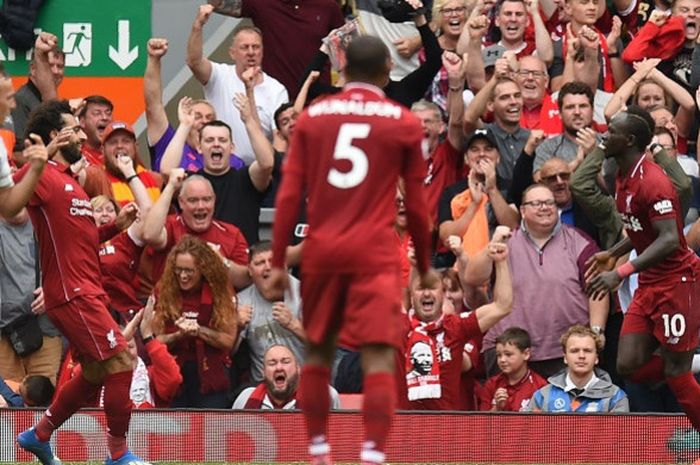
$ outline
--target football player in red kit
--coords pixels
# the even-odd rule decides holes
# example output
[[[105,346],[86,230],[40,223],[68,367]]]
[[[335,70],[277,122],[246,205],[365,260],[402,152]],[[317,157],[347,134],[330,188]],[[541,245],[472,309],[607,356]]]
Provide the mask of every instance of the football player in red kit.
[[[616,288],[624,278],[633,273],[639,273],[639,286],[624,318],[620,339],[617,364],[619,373],[636,381],[656,381],[664,377],[696,430],[700,430],[700,386],[691,373],[691,363],[698,340],[700,320],[700,259],[688,248],[683,232],[683,216],[678,195],[670,179],[659,166],[645,156],[646,149],[653,137],[654,121],[647,112],[636,106],[630,106],[611,120],[608,139],[604,144],[605,156],[614,158],[619,166],[616,194],[616,203],[628,237],[609,249],[594,256],[593,265],[587,273],[588,295],[601,296]],[[629,252],[633,247],[639,256],[613,269],[615,260]],[[656,347],[660,347],[661,356],[652,356]],[[658,149],[652,144],[651,151]]]
[[[399,254],[396,247],[387,246],[395,242],[393,226],[396,216],[395,193],[399,176],[405,181],[405,202],[410,234],[414,243],[420,280],[427,285],[440,281],[438,276],[429,266],[429,221],[422,183],[426,174],[421,148],[422,130],[418,119],[406,108],[386,98],[381,90],[388,82],[391,63],[388,49],[377,37],[363,36],[352,41],[347,50],[347,64],[344,71],[348,83],[342,92],[315,102],[299,117],[287,156],[277,200],[273,239],[273,280],[280,292],[286,287],[287,277],[284,267],[285,252],[303,195],[307,195],[309,233],[305,241],[302,262],[301,292],[304,303],[303,320],[308,339],[308,351],[300,382],[300,404],[306,416],[312,464],[330,464],[330,449],[326,437],[326,422],[329,408],[328,385],[336,338],[341,329],[360,349],[364,374],[364,410],[365,434],[361,456],[362,464],[379,464],[385,461],[384,448],[396,401],[394,372],[395,350],[401,343],[401,291]]]
[[[82,374],[74,377],[59,390],[53,402],[36,426],[25,431],[16,438],[20,446],[36,455],[43,465],[59,464],[48,443],[52,433],[104,387],[104,406],[108,429],[107,439],[109,454],[105,465],[145,464],[127,449],[126,435],[130,420],[132,403],[129,396],[133,370],[130,355],[120,329],[108,311],[106,294],[101,283],[98,256],[99,243],[119,232],[114,223],[98,228],[94,223],[91,201],[72,173],[71,165],[81,159],[80,146],[82,131],[67,102],[51,100],[40,105],[32,114],[26,131],[39,135],[48,148],[50,159],[27,206],[39,244],[46,311],[49,318],[68,340],[82,367]],[[28,165],[13,175],[17,183],[30,169]]]

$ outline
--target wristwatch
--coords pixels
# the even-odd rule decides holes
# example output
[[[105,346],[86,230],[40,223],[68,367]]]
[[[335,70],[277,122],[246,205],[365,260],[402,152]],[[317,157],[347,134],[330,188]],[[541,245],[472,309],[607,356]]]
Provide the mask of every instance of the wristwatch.
[[[604,329],[602,326],[598,325],[593,325],[590,327],[593,333],[599,336],[603,333]]]

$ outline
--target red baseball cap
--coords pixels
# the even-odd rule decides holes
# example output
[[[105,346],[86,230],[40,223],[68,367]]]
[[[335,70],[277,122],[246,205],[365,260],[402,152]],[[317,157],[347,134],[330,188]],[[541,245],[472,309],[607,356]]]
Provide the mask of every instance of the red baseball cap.
[[[102,144],[116,131],[122,131],[126,132],[131,135],[135,140],[136,137],[134,129],[130,125],[125,122],[121,121],[113,121],[104,129],[102,137]]]

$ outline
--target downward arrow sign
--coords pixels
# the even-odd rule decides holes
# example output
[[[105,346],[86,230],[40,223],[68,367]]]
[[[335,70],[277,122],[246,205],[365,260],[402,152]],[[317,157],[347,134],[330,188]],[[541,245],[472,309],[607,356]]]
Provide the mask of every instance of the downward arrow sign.
[[[130,33],[130,24],[129,20],[118,20],[118,49],[116,49],[112,46],[109,46],[109,58],[113,61],[123,70],[129,67],[138,57],[138,46],[135,46],[133,49],[129,50]]]

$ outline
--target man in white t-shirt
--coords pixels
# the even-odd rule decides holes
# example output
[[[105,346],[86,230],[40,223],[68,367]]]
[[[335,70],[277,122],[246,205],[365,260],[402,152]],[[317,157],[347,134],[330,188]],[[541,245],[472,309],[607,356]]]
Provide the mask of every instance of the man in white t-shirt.
[[[205,98],[212,103],[219,118],[231,126],[237,154],[248,165],[255,159],[250,140],[236,108],[233,104],[234,94],[239,93],[248,93],[249,100],[253,94],[259,120],[267,136],[271,137],[274,121],[274,112],[283,103],[288,102],[288,93],[282,84],[261,70],[263,53],[262,34],[255,26],[243,26],[238,28],[234,34],[229,54],[234,64],[228,64],[211,62],[203,53],[202,42],[202,30],[215,8],[211,5],[200,5],[188,40],[187,63],[195,77],[204,87]]]

